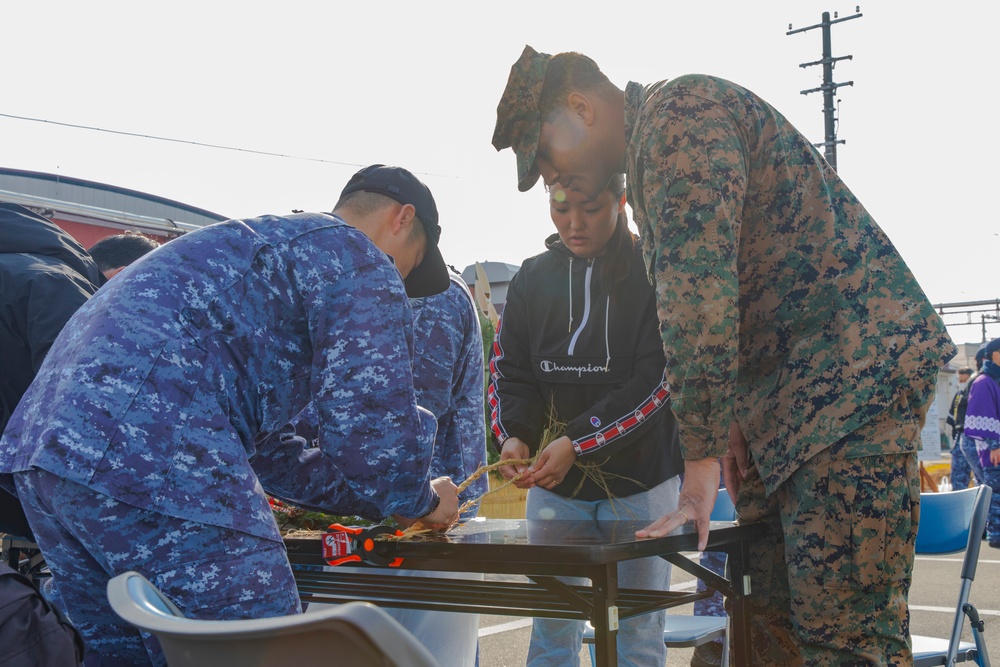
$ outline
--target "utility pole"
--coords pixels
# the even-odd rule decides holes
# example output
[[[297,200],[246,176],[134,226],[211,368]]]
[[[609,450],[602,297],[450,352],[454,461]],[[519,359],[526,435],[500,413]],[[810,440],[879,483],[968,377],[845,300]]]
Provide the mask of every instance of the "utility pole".
[[[816,147],[823,146],[826,158],[831,167],[836,171],[837,167],[836,154],[836,145],[846,141],[836,139],[836,123],[834,101],[834,94],[839,86],[853,86],[853,81],[838,83],[833,82],[832,73],[836,62],[842,60],[853,60],[853,55],[833,57],[831,47],[831,28],[833,24],[861,17],[860,6],[856,6],[855,14],[844,18],[838,18],[836,11],[832,20],[829,12],[822,13],[822,23],[807,27],[793,30],[790,23],[786,36],[811,30],[817,28],[822,28],[823,44],[823,56],[821,60],[799,64],[801,68],[817,65],[823,65],[823,83],[820,87],[801,91],[800,94],[807,95],[814,92],[823,91],[824,97],[825,137],[824,142],[814,144]]]
[[[1000,322],[1000,298],[991,300],[967,302],[941,303],[932,305],[942,318],[946,326],[976,325],[981,327],[982,342],[987,342],[987,325]]]

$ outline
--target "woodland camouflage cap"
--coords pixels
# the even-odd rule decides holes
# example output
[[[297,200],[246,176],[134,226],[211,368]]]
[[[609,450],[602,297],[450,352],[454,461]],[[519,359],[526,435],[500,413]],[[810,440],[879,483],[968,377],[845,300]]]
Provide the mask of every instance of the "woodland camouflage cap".
[[[540,174],[534,164],[539,140],[541,121],[539,111],[539,100],[551,55],[538,52],[526,45],[521,55],[511,68],[509,79],[497,108],[497,120],[492,143],[498,152],[510,146],[516,154],[518,185],[520,191],[528,191],[536,182]]]

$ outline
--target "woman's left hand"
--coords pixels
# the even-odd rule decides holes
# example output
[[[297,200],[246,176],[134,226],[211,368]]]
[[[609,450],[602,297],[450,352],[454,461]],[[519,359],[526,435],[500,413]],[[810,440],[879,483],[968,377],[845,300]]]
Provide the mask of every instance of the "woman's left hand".
[[[575,463],[577,456],[569,436],[562,436],[544,447],[534,463],[528,469],[536,486],[549,490],[561,483],[571,466]]]

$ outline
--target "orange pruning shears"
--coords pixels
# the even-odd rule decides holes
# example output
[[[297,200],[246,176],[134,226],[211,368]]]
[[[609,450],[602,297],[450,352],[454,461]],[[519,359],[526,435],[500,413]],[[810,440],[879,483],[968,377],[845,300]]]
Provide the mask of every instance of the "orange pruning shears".
[[[374,552],[376,536],[387,534],[401,537],[402,532],[389,526],[381,525],[367,527],[345,526],[335,522],[329,526],[322,539],[323,558],[329,565],[334,566],[350,562],[361,562],[373,565],[395,567],[399,567],[404,560],[401,558],[387,558]]]

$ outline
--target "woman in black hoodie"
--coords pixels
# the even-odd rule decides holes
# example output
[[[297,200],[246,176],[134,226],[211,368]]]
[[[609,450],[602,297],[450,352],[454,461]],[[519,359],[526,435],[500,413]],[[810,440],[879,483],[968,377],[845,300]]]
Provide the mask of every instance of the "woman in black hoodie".
[[[550,188],[550,214],[558,232],[546,240],[547,251],[525,261],[511,282],[490,359],[491,431],[504,460],[528,459],[542,450],[532,465],[503,466],[499,471],[519,487],[528,489],[527,518],[588,521],[610,519],[653,520],[676,507],[681,461],[675,420],[669,409],[669,391],[663,375],[665,360],[659,333],[653,288],[647,278],[638,243],[628,228],[624,207],[623,182],[620,175],[593,201],[556,184]],[[535,618],[527,665],[577,665],[584,623]],[[623,621],[617,638],[621,665],[664,664],[665,648],[662,641],[663,611]],[[669,586],[670,564],[657,558],[623,562],[619,574],[621,587],[665,590]],[[560,424],[556,434],[547,425]]]

